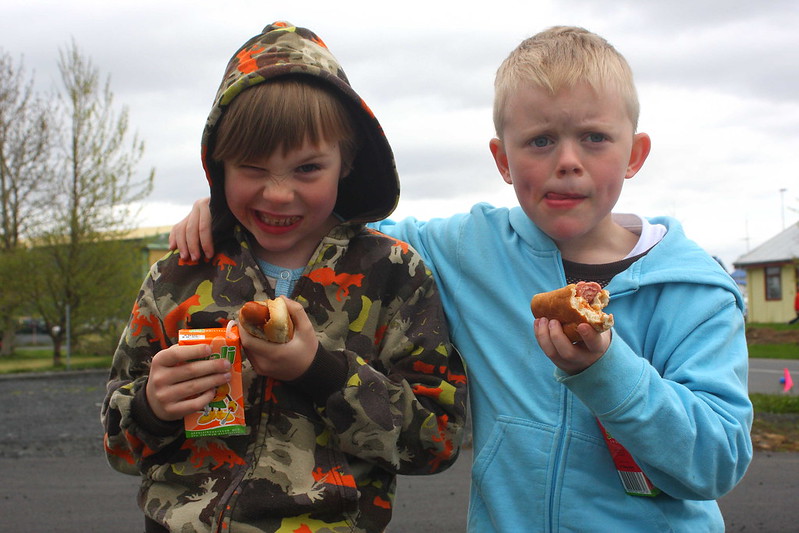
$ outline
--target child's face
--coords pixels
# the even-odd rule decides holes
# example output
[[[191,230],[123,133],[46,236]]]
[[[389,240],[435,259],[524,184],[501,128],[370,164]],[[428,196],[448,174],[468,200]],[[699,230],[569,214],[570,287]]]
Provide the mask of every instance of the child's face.
[[[624,180],[633,176],[642,165],[649,151],[649,138],[644,134],[634,134],[633,126],[620,96],[611,91],[595,91],[584,83],[552,95],[544,89],[523,86],[510,96],[504,110],[506,119],[502,140],[491,140],[491,151],[504,180],[513,186],[520,205],[531,220],[562,248],[578,244],[601,243],[613,234],[613,222],[610,214],[619,197]]]
[[[257,242],[256,255],[269,262],[287,268],[298,268],[305,265],[320,241],[338,222],[332,213],[336,202],[338,185],[342,170],[341,152],[338,143],[321,142],[317,147],[307,141],[300,149],[290,151],[284,156],[281,149],[268,156],[256,160],[237,163],[224,161],[226,199],[232,213],[244,227],[252,233]]]

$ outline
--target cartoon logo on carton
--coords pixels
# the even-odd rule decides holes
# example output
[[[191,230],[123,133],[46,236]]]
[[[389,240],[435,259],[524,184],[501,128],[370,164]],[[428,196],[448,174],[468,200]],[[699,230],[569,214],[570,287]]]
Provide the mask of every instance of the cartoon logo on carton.
[[[239,408],[238,402],[233,399],[231,395],[231,388],[229,384],[225,384],[217,387],[215,396],[203,410],[203,413],[197,420],[198,425],[204,426],[216,422],[221,425],[225,425],[236,420],[235,414]],[[223,358],[228,359],[232,367],[235,363],[236,357],[236,346],[226,346],[226,339],[223,337],[214,337],[211,342],[212,353],[210,359]]]
[[[211,344],[211,358],[227,358],[231,364],[231,379],[229,383],[217,387],[215,397],[200,411],[187,415],[184,419],[186,437],[193,437],[220,435],[242,434],[247,431],[244,417],[241,369],[241,346],[237,328],[232,322],[227,328],[185,329],[179,331],[179,344]]]

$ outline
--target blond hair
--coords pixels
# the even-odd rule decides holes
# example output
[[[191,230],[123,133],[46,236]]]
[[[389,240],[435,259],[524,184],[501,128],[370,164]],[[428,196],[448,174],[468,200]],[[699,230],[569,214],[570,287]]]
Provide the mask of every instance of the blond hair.
[[[606,89],[616,90],[623,99],[635,132],[637,128],[639,113],[639,103],[631,69],[623,56],[602,37],[579,27],[555,26],[521,42],[501,64],[496,74],[493,116],[497,136],[501,139],[505,121],[504,110],[510,95],[525,83],[548,91],[554,95],[561,89],[573,87],[579,83],[586,82],[595,90]]]
[[[271,80],[245,90],[232,101],[220,120],[216,132],[212,157],[216,161],[244,162],[271,155],[280,149],[284,155],[293,150],[300,149],[306,141],[317,146],[322,141],[337,142],[341,145],[342,168],[350,167],[358,149],[358,142],[355,123],[344,103],[318,81],[309,77],[285,77]]]

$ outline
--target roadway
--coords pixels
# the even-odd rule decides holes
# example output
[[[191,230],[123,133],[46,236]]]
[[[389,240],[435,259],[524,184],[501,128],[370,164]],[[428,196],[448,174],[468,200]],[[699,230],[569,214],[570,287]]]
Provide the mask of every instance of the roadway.
[[[0,431],[0,514],[3,531],[16,531],[78,533],[93,532],[133,533],[142,531],[142,516],[135,503],[138,478],[117,473],[107,466],[101,448],[100,406],[104,395],[105,372],[74,372],[31,377],[0,377],[0,394],[4,407],[4,423]],[[757,452],[743,482],[719,502],[726,520],[728,532],[761,532],[794,531],[799,523],[799,508],[796,504],[796,495],[799,491],[799,453]],[[453,467],[441,475],[420,477],[399,476],[395,513],[388,533],[465,532],[472,450],[466,449]],[[787,366],[795,381],[799,382],[799,361],[750,360],[750,392],[781,393],[780,377]]]
[[[787,368],[794,383],[793,389],[788,393],[793,394],[799,394],[799,359],[791,360],[765,359],[750,359],[749,364],[749,393],[783,394],[783,386],[780,381],[784,374],[784,369]]]

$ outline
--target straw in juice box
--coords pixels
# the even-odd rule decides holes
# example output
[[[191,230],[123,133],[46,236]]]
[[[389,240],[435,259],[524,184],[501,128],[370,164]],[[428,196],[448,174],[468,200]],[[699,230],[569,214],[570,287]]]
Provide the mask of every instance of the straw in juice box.
[[[242,386],[242,369],[241,346],[237,326],[231,321],[226,328],[184,329],[179,330],[179,345],[211,344],[211,358],[227,358],[231,364],[231,378],[229,383],[217,387],[215,397],[203,410],[184,416],[185,436],[193,437],[243,434],[247,432],[244,416],[244,404]]]

